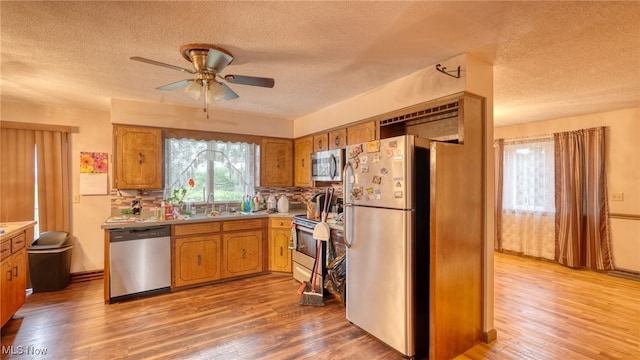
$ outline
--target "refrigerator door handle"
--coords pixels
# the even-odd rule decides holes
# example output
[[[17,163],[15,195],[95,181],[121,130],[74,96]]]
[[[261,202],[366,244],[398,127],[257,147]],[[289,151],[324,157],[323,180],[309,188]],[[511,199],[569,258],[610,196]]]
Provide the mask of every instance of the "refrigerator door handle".
[[[342,178],[343,176],[343,194],[345,201],[345,206],[344,237],[344,241],[347,248],[350,248],[352,244],[352,237],[349,231],[351,227],[349,222],[353,221],[351,213],[353,209],[350,199],[351,199],[350,195],[350,189],[349,184],[351,183],[351,179],[347,176],[349,172],[349,168],[353,173],[353,168],[350,161],[346,161],[343,171]]]
[[[344,234],[344,244],[345,244],[347,248],[351,248],[352,244],[352,235],[350,232],[351,227],[352,229],[350,222],[352,221],[353,215],[349,213],[353,213],[353,206],[350,204],[346,204],[344,209],[345,213],[345,219],[343,228]]]
[[[344,167],[342,176],[343,178],[343,194],[345,201],[345,205],[350,204],[351,204],[350,197],[350,191],[349,184],[351,183],[351,179],[347,177],[349,170],[348,172],[349,168],[353,173],[353,168],[350,161],[346,161],[346,163]]]

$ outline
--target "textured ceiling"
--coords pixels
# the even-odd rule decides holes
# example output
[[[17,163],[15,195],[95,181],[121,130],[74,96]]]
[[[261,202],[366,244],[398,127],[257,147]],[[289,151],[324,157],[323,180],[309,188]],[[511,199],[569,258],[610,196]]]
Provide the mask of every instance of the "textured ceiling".
[[[16,101],[50,105],[109,110],[111,98],[199,107],[200,103],[191,99],[180,89],[167,92],[154,90],[159,86],[189,78],[190,74],[129,60],[132,55],[189,68],[190,64],[179,55],[180,46],[190,43],[210,43],[229,50],[236,58],[222,73],[270,77],[276,80],[274,89],[228,84],[241,98],[213,104],[214,108],[231,113],[293,119],[316,111],[465,52],[494,65],[494,109],[496,125],[542,120],[640,106],[640,2],[440,2],[306,1],[286,2],[198,1],[130,2],[110,1],[62,2],[4,1],[0,2],[1,20],[1,101]]]

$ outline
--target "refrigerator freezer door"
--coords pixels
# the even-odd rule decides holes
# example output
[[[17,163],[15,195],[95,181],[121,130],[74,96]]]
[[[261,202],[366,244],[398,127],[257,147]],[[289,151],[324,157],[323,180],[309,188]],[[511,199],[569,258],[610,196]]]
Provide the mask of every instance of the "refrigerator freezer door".
[[[400,136],[366,143],[348,146],[346,152],[352,169],[349,169],[345,183],[346,192],[344,196],[347,203],[384,208],[407,209],[414,208],[411,191],[413,172],[413,150],[414,138],[410,136]]]
[[[413,301],[412,246],[408,240],[413,236],[409,233],[412,211],[352,206],[345,208],[348,223],[346,231],[351,243],[347,251],[347,277],[346,316],[348,320],[406,356],[414,356]]]

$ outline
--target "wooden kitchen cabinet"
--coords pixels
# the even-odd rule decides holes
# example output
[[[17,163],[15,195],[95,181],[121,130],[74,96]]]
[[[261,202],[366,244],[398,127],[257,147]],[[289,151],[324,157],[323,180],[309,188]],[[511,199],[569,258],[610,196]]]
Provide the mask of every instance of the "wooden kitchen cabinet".
[[[223,234],[223,248],[222,271],[222,276],[226,278],[262,272],[262,258],[263,230],[253,230],[251,231],[242,231]]]
[[[347,127],[347,145],[351,145],[376,140],[376,129],[375,120],[366,122],[351,126]]]
[[[325,151],[329,149],[328,142],[328,133],[322,133],[324,134],[319,134],[313,135],[313,152]]]
[[[329,150],[346,148],[347,142],[347,128],[341,128],[329,132],[328,134]]]
[[[291,140],[283,139],[268,138],[262,140],[261,147],[262,156],[261,157],[261,186],[292,186],[293,183],[292,178],[293,167],[292,165],[293,153]]]
[[[264,257],[264,235],[267,229],[265,219],[248,219],[246,220],[240,220],[226,221],[223,223],[222,256],[222,277],[227,278],[258,273],[263,272]]]
[[[174,225],[173,232],[175,236],[174,245],[173,287],[178,287],[205,283],[217,280],[221,278],[221,236],[220,231],[221,227],[219,222],[208,222],[204,223],[200,223],[180,225]]]
[[[300,138],[294,140],[294,186],[301,187],[308,187],[312,186],[311,173],[311,154],[313,151],[313,136],[308,136]]]
[[[269,218],[269,265],[268,269],[271,271],[286,272],[292,272],[292,256],[291,251],[288,246],[291,238],[291,218],[285,217]]]
[[[113,183],[114,187],[118,189],[163,189],[163,150],[162,129],[114,125],[114,144],[115,172]]]
[[[1,256],[0,267],[1,274],[0,283],[0,293],[1,297],[0,314],[0,326],[4,326],[21,306],[26,302],[27,264],[26,241],[33,238],[33,221],[16,223],[8,223],[7,229],[4,234],[0,235],[0,251]]]

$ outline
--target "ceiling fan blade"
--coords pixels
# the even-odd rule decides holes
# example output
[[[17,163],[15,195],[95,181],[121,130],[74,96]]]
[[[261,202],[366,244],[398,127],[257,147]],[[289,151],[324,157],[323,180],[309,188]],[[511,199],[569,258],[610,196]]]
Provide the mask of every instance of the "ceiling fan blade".
[[[209,49],[205,64],[205,68],[210,69],[215,69],[216,73],[220,73],[227,65],[233,61],[233,57],[229,54],[225,53],[214,48]]]
[[[225,100],[231,100],[239,97],[240,96],[236,93],[224,83],[220,83],[225,92]]]
[[[273,88],[275,83],[274,79],[270,78],[256,77],[251,76],[233,75],[227,75],[223,78],[231,83],[239,84],[244,85],[258,86],[262,87]]]
[[[184,68],[177,66],[160,62],[153,60],[140,57],[130,57],[131,60],[133,60],[159,66],[188,73],[193,74],[195,73],[195,71]]]
[[[158,90],[164,90],[166,91],[171,90],[188,85],[194,81],[193,79],[186,79],[173,83],[172,83],[162,86],[155,88]]]

